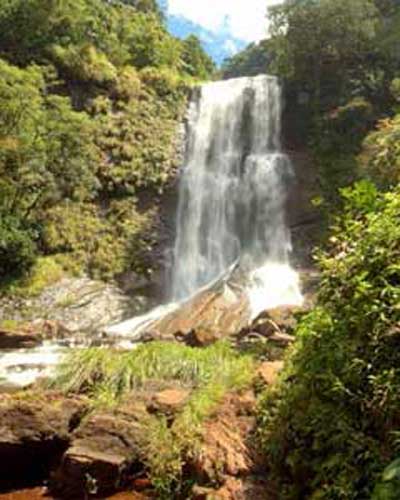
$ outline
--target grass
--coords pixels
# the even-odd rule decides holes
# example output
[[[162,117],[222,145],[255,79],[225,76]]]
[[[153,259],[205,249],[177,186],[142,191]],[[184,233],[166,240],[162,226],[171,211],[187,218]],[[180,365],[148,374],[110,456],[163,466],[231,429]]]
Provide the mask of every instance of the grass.
[[[176,488],[182,488],[182,470],[186,457],[196,454],[201,438],[202,424],[211,414],[227,392],[245,388],[252,383],[255,371],[252,357],[235,352],[227,342],[220,342],[204,349],[194,348],[172,343],[155,342],[143,345],[132,351],[122,353],[107,349],[95,348],[75,352],[68,356],[60,367],[53,384],[67,393],[85,394],[90,397],[95,405],[115,405],[131,392],[145,388],[147,383],[155,381],[172,382],[192,388],[191,397],[171,425],[163,415],[149,415],[143,426],[143,451],[144,461],[160,498],[168,498],[178,493]]]
[[[146,382],[154,380],[165,381],[174,381],[199,388],[217,380],[222,385],[228,387],[240,386],[248,381],[249,368],[253,365],[250,356],[241,356],[234,352],[226,342],[220,342],[206,349],[198,349],[173,343],[155,342],[143,345],[132,351],[120,352],[103,348],[94,348],[71,352],[60,366],[54,384],[68,393],[83,393],[89,396],[95,401],[100,394],[107,393],[111,401],[116,401],[126,394],[134,390],[140,389]]]

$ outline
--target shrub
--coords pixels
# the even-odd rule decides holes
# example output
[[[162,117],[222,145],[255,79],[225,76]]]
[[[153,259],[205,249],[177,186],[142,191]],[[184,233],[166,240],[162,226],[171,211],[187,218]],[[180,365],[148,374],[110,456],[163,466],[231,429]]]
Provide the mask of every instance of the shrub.
[[[21,277],[8,283],[5,288],[6,293],[22,297],[34,297],[40,295],[47,287],[56,283],[64,277],[65,273],[63,267],[58,263],[56,258],[52,256],[48,257],[38,257],[33,266]]]
[[[395,435],[399,425],[400,389],[400,359],[399,338],[400,310],[400,194],[399,190],[381,196],[372,185],[365,181],[354,188],[342,191],[347,205],[344,214],[333,229],[329,250],[319,255],[319,262],[323,272],[318,307],[299,325],[295,347],[289,358],[284,379],[274,394],[267,394],[261,407],[260,425],[264,449],[269,458],[272,475],[278,483],[282,498],[361,499],[369,498],[387,463],[396,458],[399,450]]]
[[[73,80],[77,80],[83,82],[89,82],[101,85],[108,85],[117,81],[117,70],[109,60],[105,54],[96,49],[96,47],[90,44],[85,44],[80,46],[71,45],[67,47],[56,45],[52,48],[52,53],[56,64]]]
[[[172,69],[164,68],[146,67],[139,73],[143,82],[157,93],[160,97],[164,97],[170,94],[174,95],[180,90],[184,88],[182,84],[182,79],[178,72]]]
[[[124,100],[128,100],[136,98],[140,95],[141,91],[141,81],[138,73],[134,67],[126,66],[119,70],[118,77],[115,87],[115,89],[117,96]]]
[[[15,275],[20,275],[29,270],[36,260],[37,254],[37,248],[34,239],[34,235],[33,231],[25,227],[17,218],[10,216],[0,216],[0,277]]]
[[[400,113],[393,118],[388,118],[380,121],[376,130],[370,133],[366,138],[363,144],[363,148],[359,158],[359,164],[361,169],[383,186],[397,185],[400,181]]]
[[[43,244],[46,251],[51,254],[56,254],[58,261],[75,274],[84,272],[97,279],[111,279],[115,276],[125,271],[134,268],[138,273],[145,272],[146,266],[143,261],[145,251],[152,241],[151,225],[152,221],[152,213],[139,214],[136,208],[135,200],[127,198],[123,200],[114,200],[110,202],[108,207],[101,210],[93,203],[77,203],[65,202],[46,211],[43,215]]]

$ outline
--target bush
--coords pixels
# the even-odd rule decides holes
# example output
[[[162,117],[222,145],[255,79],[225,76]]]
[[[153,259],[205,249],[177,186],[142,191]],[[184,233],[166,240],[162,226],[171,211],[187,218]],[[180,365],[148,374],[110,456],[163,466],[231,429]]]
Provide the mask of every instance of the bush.
[[[184,89],[181,76],[174,69],[164,68],[147,67],[140,71],[141,78],[144,83],[153,90],[162,98],[171,94],[174,95],[180,90]]]
[[[385,467],[398,456],[399,448],[396,433],[399,426],[400,388],[400,265],[400,190],[380,196],[372,185],[364,181],[355,188],[342,191],[346,204],[345,212],[333,230],[329,250],[319,255],[319,263],[323,272],[318,307],[299,325],[295,347],[289,359],[284,379],[275,393],[266,395],[260,414],[260,425],[264,449],[269,458],[271,471],[282,493],[280,498],[357,499],[362,500],[369,498]]]
[[[70,79],[85,82],[89,82],[101,85],[109,85],[117,80],[117,70],[109,60],[105,54],[99,51],[92,44],[85,44],[81,46],[72,46],[64,47],[57,45],[52,48],[53,57],[58,67],[62,68],[64,73],[68,75]]]
[[[31,230],[24,228],[22,223],[17,219],[11,216],[0,216],[0,277],[16,275],[20,275],[29,270],[34,263],[37,256],[37,248],[34,239],[34,234]]]
[[[112,200],[108,207],[101,210],[93,203],[77,203],[65,202],[43,213],[43,244],[47,253],[56,254],[58,261],[62,263],[67,270],[77,274],[84,272],[97,279],[110,279],[125,271],[133,269],[139,273],[144,273],[147,268],[143,260],[147,248],[152,242],[151,226],[152,222],[152,213],[138,214],[134,199]]]
[[[391,119],[389,118],[380,121],[376,130],[370,133],[366,138],[363,144],[363,148],[359,158],[359,165],[364,172],[385,187],[397,185],[400,181],[400,113]]]

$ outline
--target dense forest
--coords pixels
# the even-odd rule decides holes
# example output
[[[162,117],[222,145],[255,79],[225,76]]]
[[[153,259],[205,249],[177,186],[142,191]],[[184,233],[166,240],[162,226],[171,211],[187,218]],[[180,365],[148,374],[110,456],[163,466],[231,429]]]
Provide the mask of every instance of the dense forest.
[[[128,270],[144,276],[152,270],[151,250],[156,243],[161,198],[179,168],[179,131],[192,89],[204,81],[265,74],[278,75],[284,89],[288,135],[283,141],[289,150],[302,149],[308,156],[320,193],[310,201],[319,214],[317,244],[312,257],[319,277],[312,308],[296,310],[285,324],[280,312],[261,317],[263,330],[276,328],[279,348],[267,342],[244,344],[259,322],[226,340],[211,335],[208,324],[199,332],[191,331],[187,345],[161,338],[124,352],[99,347],[71,353],[60,367],[50,389],[80,405],[70,422],[83,421],[76,435],[86,445],[96,433],[103,435],[112,415],[112,442],[116,435],[128,450],[124,472],[97,455],[90,465],[64,461],[61,469],[67,480],[55,475],[48,483],[58,495],[58,484],[67,484],[68,498],[109,498],[107,494],[130,487],[150,494],[128,498],[283,500],[398,500],[400,491],[400,0],[289,0],[269,9],[270,37],[245,49],[217,69],[194,34],[181,41],[168,32],[163,14],[155,0],[0,0],[0,298],[36,294],[65,274],[111,281]],[[28,407],[32,423],[42,414],[49,385],[40,385],[39,393],[0,397],[0,417],[14,433],[16,409]],[[260,364],[267,361],[268,366],[285,365],[278,378],[260,381]],[[172,409],[147,395],[161,389],[170,389],[174,389]],[[3,329],[10,337],[11,323],[0,317],[0,349]],[[54,398],[52,419],[64,405]],[[24,434],[19,442],[24,454],[30,437]],[[126,403],[130,393],[138,404],[133,408]],[[60,457],[67,447],[64,429]],[[0,456],[7,457],[8,450],[0,444]],[[32,441],[38,447],[39,431]],[[255,459],[246,448],[256,449]]]
[[[83,0],[76,1],[38,0],[3,0],[0,5],[0,228],[0,276],[13,282],[23,274],[58,275],[63,272],[88,273],[92,276],[109,279],[130,268],[142,274],[150,264],[146,260],[146,250],[153,244],[157,207],[155,203],[143,211],[138,208],[138,193],[147,190],[154,199],[166,185],[176,166],[174,137],[183,112],[188,91],[194,82],[208,78],[215,67],[194,35],[181,42],[167,33],[162,15],[155,1],[121,1]]]

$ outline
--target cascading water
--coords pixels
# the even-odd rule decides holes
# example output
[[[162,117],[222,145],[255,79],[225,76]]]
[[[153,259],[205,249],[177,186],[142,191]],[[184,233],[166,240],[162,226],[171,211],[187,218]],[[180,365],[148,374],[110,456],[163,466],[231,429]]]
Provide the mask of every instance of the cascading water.
[[[249,302],[249,316],[254,317],[264,310],[282,305],[299,305],[302,301],[297,273],[288,265],[291,248],[290,235],[285,223],[285,203],[288,184],[292,176],[290,160],[281,150],[281,89],[277,79],[270,76],[260,76],[252,78],[242,78],[206,84],[199,88],[191,102],[188,115],[188,133],[186,159],[181,175],[176,237],[169,303],[154,310],[148,314],[111,327],[107,331],[110,335],[140,338],[140,333],[153,327],[162,316],[179,313],[179,306],[217,282],[232,282],[244,289]]]
[[[187,161],[181,179],[171,297],[175,301],[186,299],[222,274],[236,261],[248,278],[249,295],[254,315],[266,308],[284,304],[298,304],[301,299],[296,273],[289,268],[289,255],[291,250],[290,235],[285,223],[285,202],[288,183],[292,175],[290,160],[281,150],[280,136],[281,130],[281,89],[277,79],[269,76],[259,76],[252,78],[241,78],[207,84],[200,88],[190,107]]]

